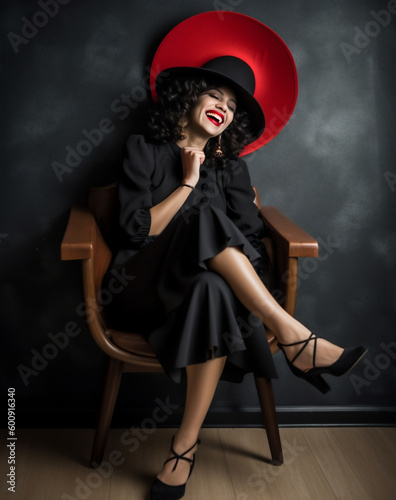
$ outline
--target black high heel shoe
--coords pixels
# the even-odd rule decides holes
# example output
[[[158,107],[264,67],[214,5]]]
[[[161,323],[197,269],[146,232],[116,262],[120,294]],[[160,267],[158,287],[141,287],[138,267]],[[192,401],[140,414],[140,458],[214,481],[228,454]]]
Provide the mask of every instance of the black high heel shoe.
[[[367,353],[367,348],[362,346],[345,348],[338,360],[328,367],[321,367],[317,368],[315,365],[316,358],[317,342],[318,337],[312,332],[311,335],[305,340],[287,344],[277,343],[278,346],[285,356],[288,365],[294,375],[305,380],[311,384],[324,394],[328,392],[331,388],[323,378],[321,374],[329,374],[335,376],[342,376],[352,369],[361,359]],[[313,368],[305,372],[295,367],[293,363],[312,339],[314,341],[313,360]],[[304,344],[291,361],[289,361],[283,348],[300,344]]]
[[[186,483],[177,486],[167,485],[157,478],[156,478],[152,485],[150,495],[150,500],[180,500],[185,494]],[[194,445],[186,451],[180,455],[175,452],[173,448],[174,437],[173,435],[171,446],[171,452],[175,455],[168,459],[163,463],[165,464],[173,460],[177,460],[172,470],[172,472],[176,470],[179,460],[184,460],[190,463],[190,471],[186,482],[187,482],[192,473],[195,463],[195,453],[192,459],[186,458],[185,455],[191,451],[196,446],[200,444],[199,438]]]

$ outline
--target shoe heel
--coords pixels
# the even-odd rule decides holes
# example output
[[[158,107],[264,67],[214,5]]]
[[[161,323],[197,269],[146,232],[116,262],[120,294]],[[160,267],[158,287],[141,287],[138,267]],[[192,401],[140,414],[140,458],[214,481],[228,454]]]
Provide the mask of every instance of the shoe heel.
[[[305,377],[305,380],[311,384],[323,394],[327,393],[331,388],[321,375],[309,375]]]

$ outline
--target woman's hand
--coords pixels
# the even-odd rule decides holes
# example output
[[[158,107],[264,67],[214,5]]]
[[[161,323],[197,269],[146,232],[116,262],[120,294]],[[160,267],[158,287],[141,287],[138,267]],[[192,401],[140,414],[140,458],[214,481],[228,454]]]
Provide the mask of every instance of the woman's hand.
[[[151,221],[149,235],[157,235],[161,233],[172,219],[191,193],[191,190],[185,187],[179,186],[177,189],[161,202],[150,209]],[[182,184],[186,184],[195,187],[199,180],[200,174],[200,165],[204,162],[205,158],[203,151],[197,148],[189,147],[183,147],[181,153],[183,172]]]
[[[191,147],[184,147],[181,151],[181,155],[183,171],[183,176],[182,183],[185,183],[194,186],[197,184],[200,176],[200,167],[205,159],[205,155],[203,151],[197,148]]]

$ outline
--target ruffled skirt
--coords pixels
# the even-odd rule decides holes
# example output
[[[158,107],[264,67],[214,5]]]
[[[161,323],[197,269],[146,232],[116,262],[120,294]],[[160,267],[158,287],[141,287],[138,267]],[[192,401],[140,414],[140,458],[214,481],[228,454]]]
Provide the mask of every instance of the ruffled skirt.
[[[253,372],[260,377],[273,378],[277,376],[265,333],[264,325],[240,303],[224,279],[207,267],[208,261],[227,247],[235,246],[240,248],[253,264],[260,256],[231,220],[219,208],[209,206],[198,209],[194,207],[177,215],[161,234],[118,269],[128,276],[128,285],[115,295],[105,311],[106,317],[113,328],[125,331],[140,332],[151,345],[166,373],[176,381],[180,382],[186,366],[204,362],[213,357],[228,356],[222,379],[240,383],[246,373]],[[110,271],[105,278],[103,287],[112,276]]]

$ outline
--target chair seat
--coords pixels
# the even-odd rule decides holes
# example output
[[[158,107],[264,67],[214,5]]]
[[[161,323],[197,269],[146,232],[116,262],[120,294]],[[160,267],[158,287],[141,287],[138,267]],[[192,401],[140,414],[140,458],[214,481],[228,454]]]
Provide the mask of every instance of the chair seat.
[[[112,342],[119,347],[124,350],[131,353],[142,356],[155,358],[156,356],[153,350],[150,345],[145,339],[142,334],[137,333],[133,332],[126,332],[110,329],[109,328],[108,333]]]
[[[134,332],[124,332],[112,329],[108,329],[107,332],[110,337],[111,341],[116,345],[122,349],[133,354],[142,356],[155,358],[156,356],[151,346],[145,339],[142,334]],[[275,338],[272,332],[267,332],[267,338],[270,345],[271,350],[276,347],[272,344],[274,344]]]

